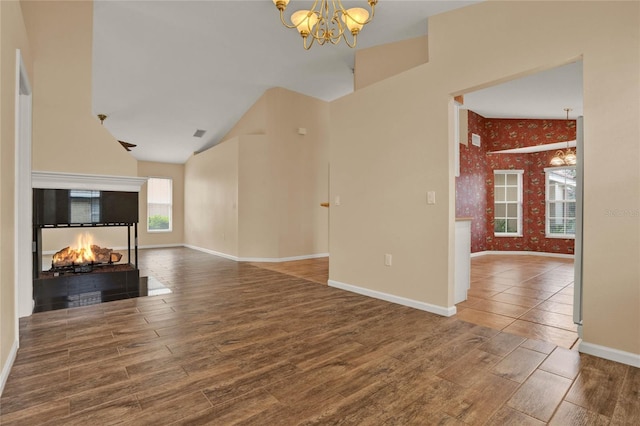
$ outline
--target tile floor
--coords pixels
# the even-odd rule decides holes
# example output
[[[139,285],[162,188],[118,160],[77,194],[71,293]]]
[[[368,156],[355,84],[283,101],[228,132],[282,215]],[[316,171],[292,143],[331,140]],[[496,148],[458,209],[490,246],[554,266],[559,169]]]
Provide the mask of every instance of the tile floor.
[[[573,322],[573,294],[574,266],[573,259],[527,255],[485,255],[471,259],[471,282],[467,300],[457,305],[459,319],[525,337],[550,342],[565,348],[573,348],[578,340],[576,325]]]

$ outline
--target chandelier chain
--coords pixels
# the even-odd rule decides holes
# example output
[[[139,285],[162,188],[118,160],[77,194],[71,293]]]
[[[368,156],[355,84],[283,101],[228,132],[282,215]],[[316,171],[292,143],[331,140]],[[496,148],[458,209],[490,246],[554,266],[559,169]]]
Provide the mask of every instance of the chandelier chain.
[[[575,151],[571,150],[569,145],[569,141],[567,139],[567,147],[565,151],[561,150],[556,151],[553,158],[550,160],[550,164],[554,166],[574,166],[577,162],[577,157]],[[569,112],[573,109],[569,108],[563,108],[566,113],[566,118],[568,122],[569,119]]]

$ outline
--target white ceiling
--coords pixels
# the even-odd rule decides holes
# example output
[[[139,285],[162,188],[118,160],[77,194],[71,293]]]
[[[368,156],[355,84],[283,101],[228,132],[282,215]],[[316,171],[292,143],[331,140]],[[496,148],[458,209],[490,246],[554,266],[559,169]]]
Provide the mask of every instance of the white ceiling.
[[[267,89],[278,86],[329,101],[353,92],[354,51],[342,43],[337,46],[315,46],[309,51],[303,50],[301,39],[295,30],[288,30],[280,23],[277,10],[271,0],[252,1],[190,0],[162,1],[113,1],[99,0],[94,2],[93,75],[93,111],[109,115],[104,124],[115,138],[136,144],[131,153],[138,160],[178,163],[184,163],[192,153],[217,143]],[[525,85],[536,89],[523,92],[517,86],[504,89],[505,85],[465,95],[465,106],[487,117],[501,117],[507,114],[524,114],[529,117],[564,118],[563,107],[575,105],[573,115],[582,104],[582,74],[580,64],[566,67],[553,85],[545,89],[541,86],[553,72],[529,77]],[[364,28],[358,39],[358,47],[362,48],[427,34],[427,16],[472,4],[478,1],[422,1],[380,0],[373,21]],[[192,137],[197,128],[207,130],[203,138]],[[289,9],[303,8],[300,0],[290,2]],[[545,94],[559,98],[553,103],[543,102]],[[361,1],[343,1],[347,6],[362,5]],[[534,101],[533,94],[541,94],[540,100]]]
[[[583,99],[582,60],[533,74],[464,95],[464,107],[473,111],[485,117],[496,118],[518,118],[559,119],[567,118],[565,108],[570,108],[569,118],[574,119],[579,116],[583,115]]]

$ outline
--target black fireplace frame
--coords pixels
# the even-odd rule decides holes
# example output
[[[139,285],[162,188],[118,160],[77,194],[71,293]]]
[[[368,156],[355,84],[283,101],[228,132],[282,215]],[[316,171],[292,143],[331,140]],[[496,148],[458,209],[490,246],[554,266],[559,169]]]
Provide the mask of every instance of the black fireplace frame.
[[[138,192],[118,191],[98,191],[33,188],[33,288],[34,312],[58,309],[132,297],[140,296],[140,276],[138,266]],[[42,271],[42,229],[83,228],[96,228],[99,227],[127,227],[127,266],[106,266],[95,273],[46,273]],[[91,207],[91,213],[82,215],[74,214],[74,194],[84,194]],[[133,242],[134,258],[132,265],[132,254],[131,227],[134,231],[134,238]],[[79,216],[89,220],[77,221]]]

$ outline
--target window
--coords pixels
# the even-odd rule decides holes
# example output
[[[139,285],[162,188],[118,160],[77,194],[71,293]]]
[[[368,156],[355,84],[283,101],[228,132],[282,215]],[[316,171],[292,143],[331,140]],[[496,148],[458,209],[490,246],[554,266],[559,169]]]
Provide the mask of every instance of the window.
[[[100,191],[80,190],[70,190],[69,194],[70,206],[70,222],[75,224],[86,223],[96,223],[100,222]]]
[[[497,236],[522,236],[522,180],[523,170],[494,170],[494,234]]]
[[[546,206],[546,236],[550,238],[575,238],[576,220],[576,171],[575,167],[545,168]]]
[[[149,178],[147,182],[147,230],[150,232],[167,232],[172,230],[172,179],[168,178]]]

